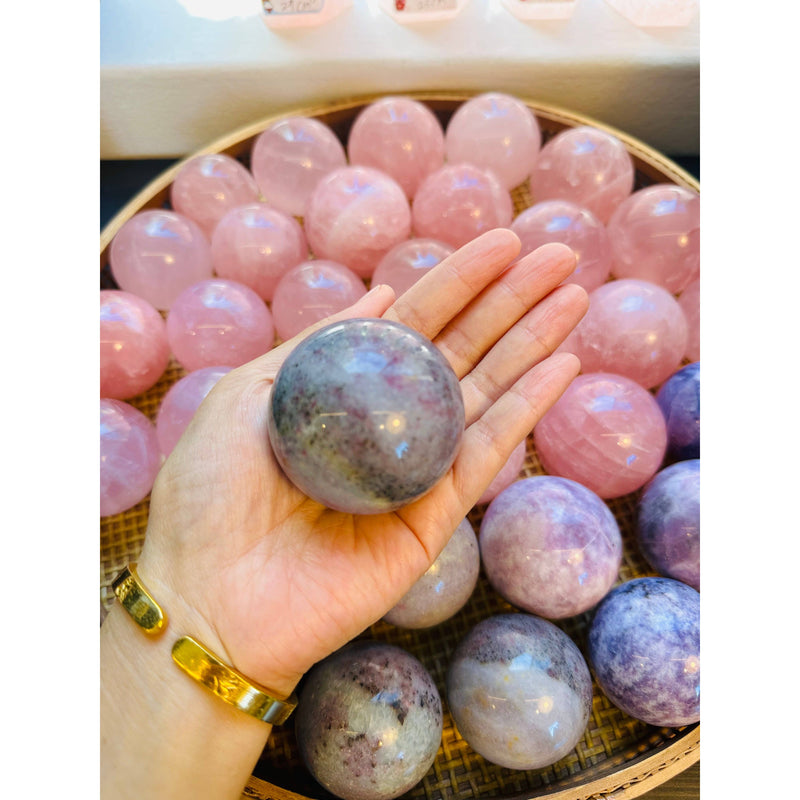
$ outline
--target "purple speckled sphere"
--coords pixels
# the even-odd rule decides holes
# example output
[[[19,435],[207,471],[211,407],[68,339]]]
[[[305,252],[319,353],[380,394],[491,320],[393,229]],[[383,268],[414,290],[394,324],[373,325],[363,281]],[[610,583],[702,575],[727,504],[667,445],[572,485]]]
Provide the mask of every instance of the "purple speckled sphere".
[[[458,645],[453,653],[446,677],[447,702],[459,733],[475,751],[491,762],[512,769],[537,769],[554,763],[571,751],[584,734],[592,707],[592,683],[588,667],[578,648],[568,636],[551,622],[526,613],[512,613],[490,617],[477,624]]]
[[[464,519],[457,527],[447,544],[431,566],[405,595],[384,617],[385,621],[398,627],[413,629],[429,628],[439,624],[450,618],[465,606],[475,588],[480,570],[480,557],[478,541],[469,519]]]
[[[604,501],[592,491],[573,481],[555,476],[535,476],[517,481],[497,496],[487,509],[480,526],[480,552],[487,578],[497,592],[516,607],[549,619],[558,619],[573,616],[592,608],[605,596],[617,579],[622,557],[622,539],[616,519]]]
[[[451,367],[431,342],[402,324],[380,319],[352,319],[328,325],[303,340],[287,358],[276,377],[269,405],[269,436],[278,462],[292,482],[310,497],[333,509],[353,513],[379,513],[394,510],[425,494],[445,474],[455,459],[465,424],[465,412],[459,382]]]
[[[700,458],[700,362],[695,362],[678,370],[661,386],[656,395],[656,400],[664,415],[667,427],[668,443],[668,455],[676,460]]]
[[[313,776],[325,789],[345,800],[390,800],[406,792],[418,783],[432,765],[441,742],[443,719],[441,699],[433,679],[419,660],[399,647],[374,641],[360,640],[347,645],[314,667],[309,673],[301,692],[295,719],[295,732],[302,759]]]
[[[590,628],[588,641],[589,657],[599,686],[611,701],[625,713],[648,724],[667,727],[689,725],[700,719],[700,593],[684,583],[665,577],[644,577],[627,581],[611,591],[599,606]]]
[[[653,568],[663,575],[684,582],[700,592],[700,459],[692,459],[677,462],[661,470],[644,488],[639,504],[637,523],[637,539],[642,553]]]

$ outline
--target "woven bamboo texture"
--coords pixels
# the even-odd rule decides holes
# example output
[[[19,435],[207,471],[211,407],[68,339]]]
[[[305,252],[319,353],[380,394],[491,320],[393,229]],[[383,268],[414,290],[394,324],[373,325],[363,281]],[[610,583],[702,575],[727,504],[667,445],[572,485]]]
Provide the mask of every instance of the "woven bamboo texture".
[[[654,728],[630,717],[612,705],[595,684],[592,713],[582,740],[569,755],[547,768],[528,771],[509,770],[490,763],[471,750],[458,733],[447,710],[444,682],[449,658],[459,640],[482,618],[515,610],[496,594],[482,574],[471,600],[455,617],[431,630],[406,631],[380,621],[362,635],[405,647],[428,668],[442,695],[445,713],[442,743],[434,763],[421,782],[403,797],[424,800],[510,799],[593,800],[612,796],[616,799],[636,797],[697,761],[699,757],[699,723],[682,729]],[[333,798],[308,775],[300,759],[290,718],[288,725],[274,729],[243,796],[265,800],[299,800],[303,798]],[[563,128],[587,123],[608,131],[624,141],[636,165],[636,189],[658,182],[671,182],[699,191],[697,181],[665,157],[616,129],[567,111],[526,101],[538,118],[545,142]],[[101,619],[113,600],[111,581],[129,561],[136,560],[144,542],[149,506],[148,497],[132,509],[100,520],[100,587]],[[350,99],[323,108],[294,110],[245,127],[195,153],[226,152],[248,165],[253,138],[280,117],[313,116],[330,125],[344,143],[357,112],[376,97]],[[136,212],[145,208],[169,207],[168,190],[181,161],[146,187],[110,222],[101,235],[101,288],[116,288],[108,268],[108,245],[119,227]],[[625,547],[618,582],[654,573],[639,552],[634,535],[639,492],[607,502],[619,524]],[[163,394],[185,373],[174,360],[154,388],[128,401],[154,421]],[[453,111],[471,94],[411,94],[429,106],[445,125]],[[585,654],[591,612],[557,622]],[[520,478],[544,473],[529,435],[525,462]],[[512,193],[517,214],[535,202],[526,183]],[[468,515],[477,532],[485,508],[477,507]]]

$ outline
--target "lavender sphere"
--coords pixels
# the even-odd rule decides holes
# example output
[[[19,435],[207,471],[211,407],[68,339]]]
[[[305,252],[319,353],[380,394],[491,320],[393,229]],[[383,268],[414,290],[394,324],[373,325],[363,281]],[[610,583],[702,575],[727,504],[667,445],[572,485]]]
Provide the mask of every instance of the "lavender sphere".
[[[487,509],[480,527],[480,548],[482,561],[489,581],[498,593],[516,607],[549,619],[567,618],[590,609],[605,596],[617,579],[622,557],[622,539],[616,519],[602,499],[585,487],[568,479],[550,476],[535,476],[517,481],[497,496]]]
[[[383,618],[394,626],[410,629],[421,629],[435,626],[450,618],[465,606],[476,586],[480,568],[480,558],[478,541],[469,519],[464,519],[457,527],[447,544],[431,566],[405,595]]]
[[[699,458],[700,454],[700,362],[695,362],[684,367],[676,372],[661,386],[656,395],[656,400],[665,417],[668,439],[668,455],[676,460]]]
[[[295,719],[295,732],[302,759],[314,777],[324,788],[345,800],[390,800],[406,792],[420,781],[433,763],[441,741],[443,722],[441,699],[434,681],[421,663],[409,653],[393,645],[362,640],[351,643],[318,664],[310,671],[301,692]]]
[[[276,377],[269,405],[269,436],[278,462],[292,482],[309,496],[330,508],[351,513],[379,513],[393,510],[425,494],[445,474],[455,459],[465,424],[465,413],[459,382],[451,367],[432,343],[405,325],[382,319],[352,319],[326,326],[303,340],[287,358]]]
[[[447,671],[446,690],[448,705],[460,734],[474,750],[491,762],[512,769],[537,769],[554,763],[571,751],[584,734],[592,707],[592,683],[588,667],[578,648],[566,634],[552,623],[525,613],[495,615],[478,623],[456,647]]]
[[[637,523],[637,539],[642,553],[653,568],[665,576],[684,582],[699,591],[700,587],[700,459],[692,459],[675,463],[660,471],[644,488],[639,504]]]
[[[700,595],[695,589],[679,581],[662,577],[646,577],[631,580],[613,589],[599,606],[590,628],[588,642],[589,656],[598,684],[611,701],[625,713],[648,724],[667,727],[689,725],[700,719]]]

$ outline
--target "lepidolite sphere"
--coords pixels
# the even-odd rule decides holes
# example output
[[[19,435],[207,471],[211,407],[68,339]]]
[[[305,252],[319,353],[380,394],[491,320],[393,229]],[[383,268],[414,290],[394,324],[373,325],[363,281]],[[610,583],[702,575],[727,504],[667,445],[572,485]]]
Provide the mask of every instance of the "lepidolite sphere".
[[[347,152],[351,164],[373,167],[382,171],[394,178],[404,191],[409,199],[413,197],[421,181],[429,174],[444,165],[444,132],[438,119],[426,105],[410,97],[383,97],[366,107],[356,116],[348,136]]]
[[[170,188],[170,201],[174,210],[194,220],[199,225],[210,240],[217,224],[225,214],[237,206],[257,201],[259,197],[259,189],[253,176],[244,165],[232,157],[222,153],[196,155],[181,166],[175,176]]]
[[[595,606],[616,582],[622,558],[622,539],[616,519],[604,501],[592,491],[574,481],[554,476],[535,476],[517,481],[498,495],[489,506],[481,522],[480,539],[481,558],[489,581],[497,592],[516,607],[549,619],[559,619],[577,615]]]
[[[273,346],[275,334],[271,314],[265,302],[250,288],[234,281],[216,278],[192,285],[183,291],[175,300],[167,318],[167,336],[174,356],[188,372],[210,366],[239,366],[267,352]]]
[[[455,248],[462,246],[486,231],[499,227],[509,227],[513,217],[513,204],[510,193],[492,173],[470,164],[448,164],[428,176],[420,186],[412,202],[412,215],[414,235],[421,238],[433,238],[451,245]]]
[[[160,313],[144,299],[130,293],[116,290],[100,290],[100,396],[119,399],[129,399],[151,388],[166,370],[170,356],[165,323]]]
[[[673,184],[657,184],[636,191],[621,203],[608,222],[607,228],[612,247],[614,262],[611,273],[618,278],[636,278],[658,284],[677,294],[700,276],[700,196],[688,189]]]
[[[535,115],[521,100],[507,94],[495,92],[481,94],[466,101],[457,108],[448,123],[445,135],[446,156],[449,163],[471,163],[483,169],[492,171],[504,187],[509,190],[524,182],[533,168],[540,150],[541,142],[541,131]]]
[[[522,211],[513,221],[510,227],[520,239],[521,245],[520,256],[524,256],[541,246],[550,242],[562,242],[573,250],[576,260],[576,269],[563,283],[576,283],[589,292],[603,284],[608,277],[611,269],[611,248],[605,226],[589,211],[565,200],[552,200],[538,203]]]
[[[393,510],[427,493],[451,466],[457,453],[465,423],[464,407],[459,382],[450,365],[431,342],[402,324],[380,319],[352,319],[328,325],[304,339],[285,360],[276,378],[269,403],[269,437],[278,462],[292,482],[307,495],[330,508],[350,513],[370,514]]]
[[[627,581],[611,591],[598,607],[590,628],[588,642],[589,660],[600,688],[616,706],[629,715],[651,725],[670,727],[692,724],[700,719],[700,595],[695,589],[679,581],[662,577],[644,577]]]
[[[395,245],[409,237],[411,230],[411,210],[404,192],[397,182],[387,174],[371,167],[345,166],[324,176],[316,186],[309,200],[304,221],[304,227],[311,250],[317,258],[333,260],[346,265],[362,278],[370,278],[381,258]]]
[[[345,800],[390,800],[408,791],[420,781],[433,763],[441,742],[443,719],[441,699],[433,679],[420,661],[399,647],[374,641],[360,640],[349,644],[312,668],[301,691],[295,718],[295,731],[301,757],[314,778],[328,791]]]
[[[700,458],[700,362],[695,362],[679,369],[660,387],[656,395],[656,400],[664,415],[667,428],[668,443],[667,454],[675,460]]]
[[[175,212],[166,210],[145,210],[137,213],[125,222],[114,237],[109,248],[110,270],[119,288],[141,297],[160,310],[168,310],[179,293],[188,286],[211,277],[213,273],[210,244],[202,229],[191,219]]]
[[[304,231],[296,219],[266,204],[257,202],[238,206],[226,214],[219,222],[211,239],[212,260],[218,277],[236,281],[251,288],[264,300],[271,301],[278,282],[285,273],[308,258],[309,250]]]
[[[556,199],[568,200],[592,212],[601,223],[606,223],[617,208],[632,192],[634,185],[634,167],[632,159],[624,144],[612,134],[590,126],[577,126],[560,132],[542,147],[530,177],[530,186],[535,202]]]
[[[661,411],[654,397],[639,384],[623,376],[610,373],[591,373],[578,376],[534,428],[534,440],[540,460],[546,472],[581,483],[604,499],[619,497],[639,489],[657,472],[664,458],[667,442],[666,425]]]
[[[490,762],[512,769],[537,769],[554,763],[571,751],[584,734],[591,713],[592,683],[588,667],[578,648],[566,634],[552,623],[538,617],[520,612],[489,617],[476,625],[457,646],[451,658],[446,677],[447,702],[459,733],[473,749]]]
[[[454,251],[453,246],[431,239],[412,238],[399,243],[386,254],[377,265],[371,280],[372,285],[387,284],[393,288],[398,297],[405,292],[424,275]]]
[[[580,360],[582,372],[612,372],[628,377],[648,389],[658,386],[680,367],[686,347],[688,328],[685,316],[674,296],[661,286],[642,280],[620,279],[606,282],[590,293],[588,311],[562,345],[561,349],[576,354]]]
[[[156,417],[156,431],[161,453],[166,457],[171,453],[186,428],[203,400],[221,377],[232,370],[228,365],[218,367],[207,367],[196,370],[182,377],[171,386],[160,403]]]
[[[266,202],[290,215],[303,217],[311,194],[321,178],[330,172],[346,164],[346,155],[344,147],[330,127],[318,120],[308,117],[292,117],[277,122],[258,135],[253,144],[251,155],[251,170]]]
[[[126,511],[141,501],[150,493],[161,463],[155,427],[148,417],[132,405],[120,400],[104,398],[100,400],[100,516],[104,517]]]
[[[642,553],[654,569],[663,575],[686,583],[699,591],[700,587],[700,459],[690,459],[677,462],[662,469],[644,488],[639,504],[637,522],[637,539]]]
[[[480,557],[478,541],[470,521],[464,518],[459,524],[446,545],[434,562],[406,594],[383,618],[394,626],[410,629],[421,629],[433,627],[449,619],[464,607],[474,591],[480,571]]]
[[[274,292],[271,306],[276,332],[282,340],[290,339],[310,325],[347,308],[367,293],[363,280],[343,264],[325,259],[315,259],[303,262],[289,270],[279,281]]]

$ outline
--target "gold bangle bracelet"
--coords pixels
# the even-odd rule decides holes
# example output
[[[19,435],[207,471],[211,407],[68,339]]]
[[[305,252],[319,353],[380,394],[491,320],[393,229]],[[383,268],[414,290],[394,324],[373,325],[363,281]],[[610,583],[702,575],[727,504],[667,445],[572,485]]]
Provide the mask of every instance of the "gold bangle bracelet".
[[[173,661],[187,674],[222,700],[253,717],[273,725],[284,724],[298,704],[295,694],[285,700],[280,700],[272,696],[268,690],[252,682],[241,673],[221,661],[205,647],[189,636],[181,636],[174,644],[172,650]],[[130,563],[112,582],[113,591],[122,606],[141,629],[151,636],[161,634],[167,625],[167,616],[139,579],[135,563]]]

